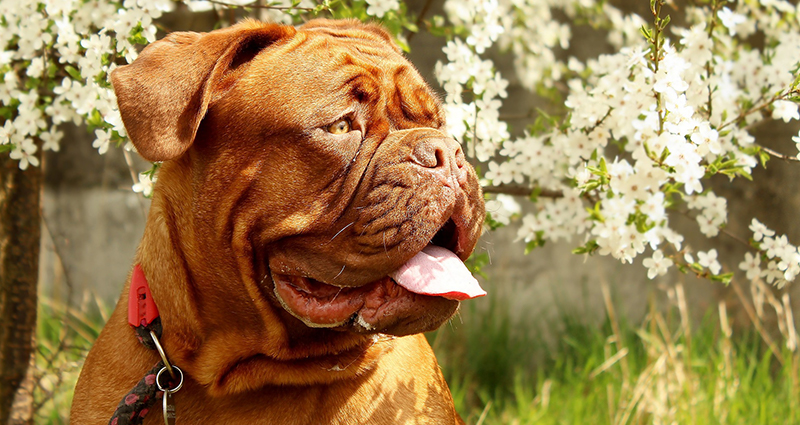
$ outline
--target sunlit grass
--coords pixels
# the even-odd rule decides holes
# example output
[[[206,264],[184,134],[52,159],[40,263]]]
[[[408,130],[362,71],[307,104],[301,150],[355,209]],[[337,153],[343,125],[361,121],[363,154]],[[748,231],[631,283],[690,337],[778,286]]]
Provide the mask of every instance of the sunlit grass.
[[[430,335],[459,411],[469,424],[748,424],[799,424],[798,354],[785,349],[774,354],[757,331],[746,328],[734,334],[729,327],[726,310],[722,304],[694,328],[689,324],[685,302],[664,313],[652,307],[642,324],[636,326],[616,317],[607,295],[609,316],[601,326],[592,326],[566,314],[549,326],[560,331],[554,341],[543,342],[534,334],[542,327],[514,321],[503,300],[490,300],[484,311],[468,307],[453,324]]]

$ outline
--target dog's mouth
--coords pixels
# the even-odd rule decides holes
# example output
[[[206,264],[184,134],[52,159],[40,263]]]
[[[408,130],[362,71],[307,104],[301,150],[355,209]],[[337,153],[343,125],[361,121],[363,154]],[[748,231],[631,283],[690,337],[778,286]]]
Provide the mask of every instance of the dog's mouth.
[[[343,327],[360,332],[384,332],[398,334],[422,332],[434,329],[451,316],[457,309],[459,301],[479,297],[486,294],[464,264],[458,254],[465,255],[458,243],[458,230],[451,219],[436,234],[432,241],[397,269],[380,279],[359,287],[342,287],[322,282],[306,277],[271,272],[276,296],[283,308],[310,327],[338,328]]]

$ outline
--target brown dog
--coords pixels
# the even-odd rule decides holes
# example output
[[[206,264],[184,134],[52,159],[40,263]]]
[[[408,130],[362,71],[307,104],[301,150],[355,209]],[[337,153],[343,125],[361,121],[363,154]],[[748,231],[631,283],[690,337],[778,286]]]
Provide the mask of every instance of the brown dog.
[[[456,142],[445,134],[445,117],[435,96],[381,27],[350,21],[314,20],[299,28],[250,21],[209,33],[175,33],[147,47],[133,64],[118,68],[112,76],[123,121],[136,148],[146,160],[164,161],[136,261],[149,283],[164,328],[161,342],[171,363],[185,371],[185,384],[174,397],[178,424],[460,424],[431,348],[420,333],[435,329],[455,313],[459,300],[482,294],[480,288],[460,274],[481,232],[485,209],[476,176]],[[158,360],[158,354],[141,346],[127,322],[129,279],[120,302],[88,356],[75,392],[71,419],[74,424],[107,424],[118,403]],[[161,404],[154,405],[144,424],[163,423]]]

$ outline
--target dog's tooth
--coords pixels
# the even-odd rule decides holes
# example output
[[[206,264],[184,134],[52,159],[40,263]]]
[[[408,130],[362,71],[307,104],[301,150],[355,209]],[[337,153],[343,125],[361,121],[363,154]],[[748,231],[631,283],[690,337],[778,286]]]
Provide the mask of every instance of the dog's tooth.
[[[356,317],[356,321],[355,319],[356,324],[360,326],[366,330],[371,331],[369,330],[374,330],[374,327],[365,321],[361,315],[362,314],[358,314]]]

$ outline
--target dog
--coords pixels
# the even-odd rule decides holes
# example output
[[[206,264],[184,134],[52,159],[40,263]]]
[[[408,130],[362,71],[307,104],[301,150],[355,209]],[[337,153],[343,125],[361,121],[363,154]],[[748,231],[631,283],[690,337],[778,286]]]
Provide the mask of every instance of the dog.
[[[162,328],[160,342],[168,362],[182,370],[183,386],[169,397],[157,391],[159,403],[150,405],[144,424],[162,423],[162,400],[166,397],[179,424],[462,424],[433,353],[422,332],[433,330],[454,316],[460,301],[485,294],[464,266],[481,233],[485,212],[479,181],[458,143],[447,134],[441,102],[383,28],[376,24],[318,19],[297,27],[251,21],[206,33],[175,32],[146,47],[135,61],[111,72],[123,124],[138,153],[147,160],[163,162],[132,274],[115,309],[87,357],[74,394],[70,417],[73,424],[106,424],[138,381],[154,380],[146,375],[160,355],[142,345],[129,324],[137,324],[141,300],[152,299]]]

